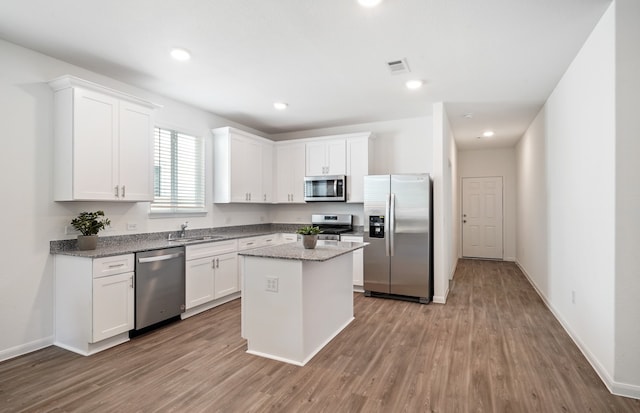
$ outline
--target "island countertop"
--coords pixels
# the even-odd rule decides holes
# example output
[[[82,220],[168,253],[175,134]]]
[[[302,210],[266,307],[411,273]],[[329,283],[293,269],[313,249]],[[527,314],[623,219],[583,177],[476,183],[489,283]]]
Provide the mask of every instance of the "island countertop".
[[[347,242],[323,240],[319,240],[315,249],[305,249],[301,242],[291,243],[264,247],[246,251],[238,252],[238,255],[268,258],[307,261],[326,261],[341,255],[346,254],[366,246],[366,243],[354,242]]]

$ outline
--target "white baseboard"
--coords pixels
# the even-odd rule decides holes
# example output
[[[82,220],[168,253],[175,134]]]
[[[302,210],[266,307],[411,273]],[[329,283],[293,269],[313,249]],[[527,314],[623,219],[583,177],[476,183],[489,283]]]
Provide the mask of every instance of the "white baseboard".
[[[43,338],[26,343],[7,349],[0,351],[0,362],[6,360],[26,354],[53,345],[54,338],[53,336],[49,336]]]
[[[503,261],[513,262],[517,262],[516,258],[514,257],[505,257],[504,256]]]
[[[640,399],[640,386],[617,382],[613,379],[609,373],[602,365],[599,361],[583,343],[571,328],[567,322],[563,319],[539,289],[524,267],[520,264],[519,260],[515,260],[516,265],[518,266],[541,299],[547,308],[548,308],[580,350],[607,388],[613,394],[633,398]]]

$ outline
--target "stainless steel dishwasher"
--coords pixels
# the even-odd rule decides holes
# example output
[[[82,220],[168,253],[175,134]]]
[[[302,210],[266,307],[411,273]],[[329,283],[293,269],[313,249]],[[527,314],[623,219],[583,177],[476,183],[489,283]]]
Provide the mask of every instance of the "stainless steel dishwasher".
[[[136,254],[135,269],[135,330],[137,331],[180,315],[185,309],[185,258],[184,247],[171,248],[141,252]]]

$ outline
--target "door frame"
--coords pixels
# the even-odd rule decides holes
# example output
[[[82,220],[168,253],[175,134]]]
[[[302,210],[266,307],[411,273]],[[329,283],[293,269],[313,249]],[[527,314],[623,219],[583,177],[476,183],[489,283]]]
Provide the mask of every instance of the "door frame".
[[[504,190],[505,178],[503,175],[490,175],[486,176],[460,176],[460,204],[459,208],[460,242],[460,254],[461,258],[495,260],[504,260],[504,250],[505,228],[505,212],[504,214],[505,202]],[[501,225],[501,235],[502,239],[501,258],[489,258],[470,256],[465,256],[464,251],[464,196],[464,179],[477,179],[480,178],[501,178]]]

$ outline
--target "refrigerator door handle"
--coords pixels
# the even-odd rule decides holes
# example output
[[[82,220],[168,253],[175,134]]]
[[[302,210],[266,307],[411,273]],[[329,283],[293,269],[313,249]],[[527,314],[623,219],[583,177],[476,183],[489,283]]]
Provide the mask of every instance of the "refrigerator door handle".
[[[390,239],[390,246],[389,250],[390,252],[390,256],[395,256],[395,204],[396,198],[394,193],[391,193],[390,198],[389,222],[389,230],[388,234],[389,234],[388,238]]]
[[[387,194],[385,206],[385,213],[384,228],[385,236],[384,234],[385,244],[385,250],[386,256],[390,256],[390,230],[389,232],[390,224],[389,226],[390,218],[390,209],[391,195]]]

